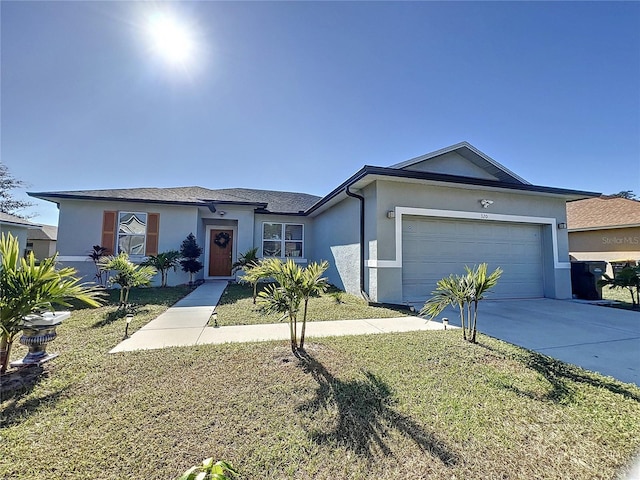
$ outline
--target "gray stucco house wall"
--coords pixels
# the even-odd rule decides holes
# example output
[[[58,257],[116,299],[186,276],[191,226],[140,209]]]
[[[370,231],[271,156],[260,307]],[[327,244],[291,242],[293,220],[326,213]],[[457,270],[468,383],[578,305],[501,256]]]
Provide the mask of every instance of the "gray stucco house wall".
[[[463,273],[464,266],[487,262],[490,268],[503,267],[504,275],[494,294],[498,298],[570,298],[571,292],[565,203],[569,200],[592,197],[595,193],[532,185],[469,144],[465,142],[388,167],[365,166],[323,198],[300,193],[235,188],[212,190],[200,187],[148,188],[115,190],[35,193],[30,195],[57,203],[60,208],[58,243],[61,258],[90,279],[95,274],[93,263],[88,261],[89,250],[104,238],[103,212],[138,212],[156,219],[157,232],[147,229],[147,240],[156,238],[157,244],[132,256],[133,261],[141,261],[147,254],[178,248],[186,235],[193,232],[204,251],[201,261],[206,265],[197,278],[236,278],[229,266],[239,255],[256,246],[261,257],[275,254],[303,265],[311,261],[327,260],[330,266],[326,273],[330,282],[350,293],[361,294],[373,303],[418,304],[429,296],[438,279],[451,273]],[[172,273],[168,276],[170,284],[185,283],[189,277],[183,272]],[[217,242],[222,235],[229,239],[229,244]],[[220,270],[221,261],[228,263]]]
[[[11,214],[4,213],[0,212],[0,235],[5,234],[10,234],[17,238],[21,257],[24,255],[26,251],[28,232],[31,229],[38,228],[39,225]]]

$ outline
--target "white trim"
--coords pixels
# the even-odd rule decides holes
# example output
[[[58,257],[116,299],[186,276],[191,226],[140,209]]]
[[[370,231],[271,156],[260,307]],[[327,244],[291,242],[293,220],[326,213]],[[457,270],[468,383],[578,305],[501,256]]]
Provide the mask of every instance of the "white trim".
[[[86,255],[81,256],[79,255],[57,255],[57,260],[61,262],[82,262],[84,261],[91,262],[94,260],[92,260]]]
[[[306,260],[305,253],[305,224],[301,223],[293,223],[273,221],[266,221],[266,220],[261,223],[261,243],[259,251],[263,258],[279,258],[284,260],[291,259],[302,259]],[[281,241],[281,256],[278,257],[274,256],[264,256],[264,241]],[[277,224],[282,226],[281,235],[282,238],[278,239],[264,239],[264,227],[266,224],[275,225]],[[286,240],[286,226],[298,226],[302,227],[302,240]],[[300,243],[302,248],[300,257],[286,257],[286,242],[293,242]],[[295,263],[301,263],[300,261]]]
[[[207,225],[205,233],[205,242],[204,275],[204,280],[221,279],[234,279],[235,275],[227,276],[209,276],[209,264],[211,244],[210,235],[211,230],[232,230],[233,234],[232,249],[232,265],[237,259],[237,226],[221,225]]]
[[[405,207],[400,207],[396,206],[394,210],[395,212],[395,233],[396,251],[394,260],[383,260],[371,259],[367,261],[366,265],[371,268],[402,268],[402,227],[403,215],[443,218],[452,218],[482,221],[493,221],[513,223],[522,223],[544,225],[551,225],[554,266],[555,269],[571,269],[570,262],[558,262],[557,228],[557,223],[556,218],[497,214],[482,212],[459,211]]]

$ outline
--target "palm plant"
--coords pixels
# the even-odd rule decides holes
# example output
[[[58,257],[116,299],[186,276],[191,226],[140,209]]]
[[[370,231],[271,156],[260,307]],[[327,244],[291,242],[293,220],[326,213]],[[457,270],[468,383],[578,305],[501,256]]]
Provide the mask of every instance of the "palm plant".
[[[149,255],[141,265],[147,266],[151,266],[161,273],[161,287],[167,287],[167,282],[168,272],[171,268],[175,272],[181,258],[180,252],[176,250],[172,250],[160,253],[157,255]]]
[[[502,273],[500,267],[487,276],[487,263],[482,263],[472,269],[465,265],[466,275],[450,275],[438,281],[435,290],[420,311],[420,315],[427,315],[431,319],[437,316],[449,305],[458,307],[462,329],[463,339],[476,343],[478,309],[479,303],[484,297],[497,283]]]
[[[100,266],[103,270],[116,272],[109,279],[109,285],[117,284],[120,288],[119,303],[119,308],[126,309],[128,302],[129,293],[131,288],[149,286],[153,277],[158,272],[153,266],[133,264],[129,259],[128,254],[123,252],[116,256],[111,256],[105,257],[100,262]]]
[[[328,266],[327,261],[319,265],[314,263],[303,269],[291,259],[284,263],[279,259],[266,259],[260,265],[262,275],[273,278],[276,283],[267,286],[259,295],[261,309],[266,313],[278,313],[283,314],[281,320],[288,318],[290,329],[290,339],[292,352],[297,356],[304,346],[304,333],[306,326],[306,318],[307,306],[310,296],[324,290],[326,286],[326,279],[321,276]],[[302,301],[305,305],[301,338],[298,344],[297,331],[297,319]]]
[[[244,273],[240,279],[240,282],[245,283],[249,283],[252,287],[253,291],[252,295],[253,303],[255,306],[257,295],[257,286],[260,280],[264,279],[269,277],[270,275],[265,265],[266,261],[268,265],[269,260],[263,261],[258,261],[254,263],[246,265],[247,266],[243,267]]]
[[[18,240],[9,233],[6,237],[3,232],[0,241],[0,373],[4,373],[8,366],[12,344],[15,338],[22,329],[22,320],[28,315],[54,309],[54,305],[71,307],[69,300],[76,299],[92,307],[100,307],[102,291],[98,286],[80,283],[73,268],[56,269],[57,255],[41,260],[38,265],[32,252],[25,258],[21,258]]]
[[[246,269],[251,267],[258,263],[258,257],[257,253],[258,251],[258,247],[255,247],[242,254],[240,254],[237,261],[233,263],[232,268],[232,273],[236,274],[235,273],[240,270],[246,271]]]
[[[308,304],[310,297],[325,292],[328,285],[328,281],[326,277],[322,277],[323,274],[327,269],[329,265],[327,261],[323,261],[319,264],[314,262],[306,267],[303,271],[303,280],[300,292],[303,298],[304,305],[303,314],[303,319],[300,338],[300,349],[304,350],[305,335],[307,318]]]
[[[627,290],[630,294],[632,301],[632,308],[638,308],[640,305],[640,265],[634,267],[627,265],[616,273],[613,278],[606,274],[604,274],[602,279],[597,282],[600,287],[608,286],[611,289],[619,288]]]

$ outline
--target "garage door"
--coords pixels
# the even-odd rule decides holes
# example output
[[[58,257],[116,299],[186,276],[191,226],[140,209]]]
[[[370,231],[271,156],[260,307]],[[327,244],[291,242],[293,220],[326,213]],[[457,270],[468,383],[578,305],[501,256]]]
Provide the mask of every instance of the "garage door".
[[[491,298],[534,298],[543,297],[543,280],[541,227],[537,225],[482,221],[484,222],[416,217],[406,217],[403,221],[403,298],[405,302],[417,303],[424,302],[435,288],[438,280],[453,273],[460,274],[464,273],[464,265],[472,266],[484,262],[488,263],[490,273],[499,265],[504,272],[497,285],[490,295]]]

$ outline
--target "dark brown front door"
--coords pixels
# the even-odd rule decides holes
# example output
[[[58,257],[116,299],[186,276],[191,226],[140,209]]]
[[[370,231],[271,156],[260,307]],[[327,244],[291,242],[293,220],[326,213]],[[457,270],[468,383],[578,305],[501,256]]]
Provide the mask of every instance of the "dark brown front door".
[[[231,276],[232,260],[233,230],[219,229],[212,229],[210,232],[210,250],[208,271],[210,277],[217,276]]]

